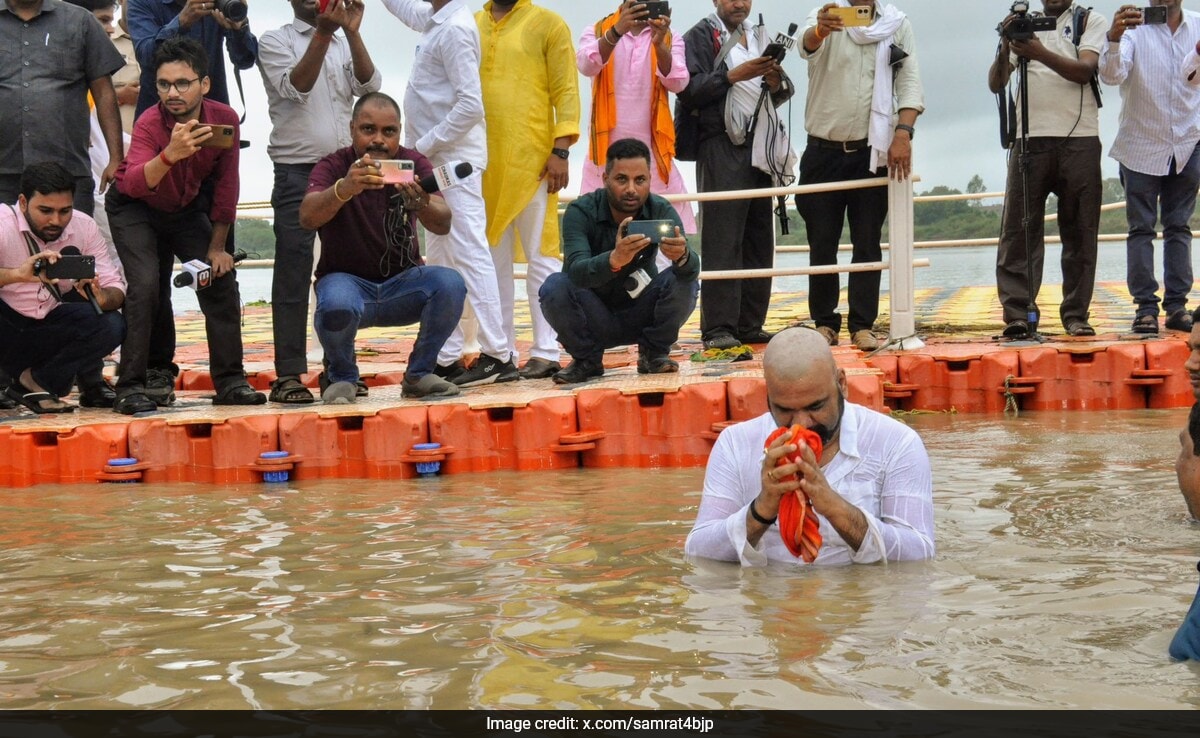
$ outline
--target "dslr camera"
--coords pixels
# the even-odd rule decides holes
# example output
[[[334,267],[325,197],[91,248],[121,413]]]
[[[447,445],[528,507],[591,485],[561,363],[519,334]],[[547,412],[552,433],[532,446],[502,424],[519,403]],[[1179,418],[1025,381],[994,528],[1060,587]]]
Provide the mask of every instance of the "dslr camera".
[[[1035,15],[1029,15],[1029,0],[1015,0],[1011,5],[1010,14],[1016,16],[1006,25],[1002,22],[997,28],[998,33],[1009,41],[1027,41],[1033,39],[1036,32],[1055,31],[1057,24],[1057,19],[1039,14]]]
[[[241,0],[215,0],[215,9],[220,11],[227,19],[235,23],[239,23],[243,21],[247,18],[248,10],[247,4]]]

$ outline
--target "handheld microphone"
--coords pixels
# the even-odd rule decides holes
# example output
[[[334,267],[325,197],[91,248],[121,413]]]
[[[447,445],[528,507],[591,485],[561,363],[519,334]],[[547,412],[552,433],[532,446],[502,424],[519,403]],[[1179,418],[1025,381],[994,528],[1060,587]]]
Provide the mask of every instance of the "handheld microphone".
[[[88,300],[92,306],[96,315],[103,315],[104,311],[100,305],[97,299],[90,283],[84,284],[84,292]],[[73,245],[69,245],[64,247],[60,250],[60,254],[75,256],[83,255],[79,248]]]
[[[466,162],[451,162],[435,168],[432,174],[422,178],[418,182],[424,191],[430,194],[457,186],[473,173],[473,166]]]
[[[194,259],[183,263],[181,272],[173,278],[173,285],[178,288],[189,287],[196,291],[206,288],[211,285],[213,278],[212,267],[206,262],[198,259]],[[238,264],[247,257],[246,252],[239,249],[233,255],[234,265]]]

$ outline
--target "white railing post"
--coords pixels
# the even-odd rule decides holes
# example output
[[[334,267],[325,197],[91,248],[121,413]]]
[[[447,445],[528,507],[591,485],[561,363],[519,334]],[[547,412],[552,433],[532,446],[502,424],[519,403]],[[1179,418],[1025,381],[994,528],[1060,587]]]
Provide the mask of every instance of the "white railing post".
[[[914,247],[913,189],[911,177],[903,180],[889,180],[888,188],[889,208],[889,256],[890,330],[889,341],[893,347],[903,350],[920,348],[925,345],[915,334],[915,293],[913,259]]]

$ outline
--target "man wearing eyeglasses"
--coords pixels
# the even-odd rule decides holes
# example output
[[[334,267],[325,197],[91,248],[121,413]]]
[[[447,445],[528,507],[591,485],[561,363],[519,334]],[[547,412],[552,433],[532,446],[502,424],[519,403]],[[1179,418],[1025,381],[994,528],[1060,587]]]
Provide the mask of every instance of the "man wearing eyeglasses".
[[[313,168],[299,214],[301,227],[318,231],[322,247],[316,270],[314,326],[325,354],[327,386],[321,391],[324,404],[353,404],[360,376],[354,353],[354,340],[360,327],[420,325],[402,383],[403,397],[438,397],[458,394],[458,386],[435,374],[437,355],[460,320],[467,291],[463,278],[450,267],[424,265],[416,238],[417,222],[432,234],[449,234],[452,213],[440,194],[427,194],[420,181],[434,173],[430,162],[421,153],[400,145],[401,121],[400,107],[392,97],[376,92],[362,96],[353,108],[350,129],[352,144],[323,157]],[[412,170],[392,169],[397,159],[412,162]]]
[[[158,404],[145,393],[151,334],[160,304],[160,254],[174,255],[184,262],[199,260],[211,265],[211,283],[196,294],[204,315],[210,355],[210,373],[217,392],[214,405],[253,405],[265,403],[266,397],[249,386],[245,377],[239,319],[241,304],[232,256],[225,251],[226,236],[234,220],[239,191],[237,134],[239,117],[231,107],[204,97],[210,88],[205,50],[192,39],[173,39],[163,43],[155,54],[156,86],[160,102],[137,119],[129,151],[105,200],[117,252],[124,266],[129,287],[125,307],[127,337],[122,347],[115,412],[130,415],[154,411]],[[211,201],[200,194],[207,186],[212,193]],[[229,129],[230,135],[217,137],[217,132]]]

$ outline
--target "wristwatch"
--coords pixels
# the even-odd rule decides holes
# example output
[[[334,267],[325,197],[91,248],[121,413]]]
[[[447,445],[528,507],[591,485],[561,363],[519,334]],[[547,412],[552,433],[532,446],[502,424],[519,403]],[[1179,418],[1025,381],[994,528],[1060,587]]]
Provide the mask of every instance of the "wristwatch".
[[[552,148],[551,154],[565,160],[569,159],[569,152],[567,149],[559,148]]]
[[[911,141],[915,136],[915,132],[914,127],[906,124],[898,124],[895,126],[895,130],[903,130],[908,133]]]

